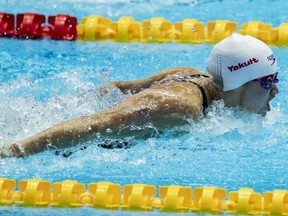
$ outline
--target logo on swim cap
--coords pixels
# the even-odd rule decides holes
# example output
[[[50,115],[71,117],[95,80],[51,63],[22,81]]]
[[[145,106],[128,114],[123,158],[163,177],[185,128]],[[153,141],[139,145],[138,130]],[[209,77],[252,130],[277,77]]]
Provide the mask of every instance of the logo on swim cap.
[[[271,55],[267,57],[268,62],[269,61],[273,61],[271,65],[273,65],[275,63],[276,59],[274,55],[275,54],[271,54]]]
[[[235,71],[242,68],[246,67],[253,64],[254,63],[260,62],[259,61],[259,60],[255,58],[250,58],[247,62],[239,63],[237,64],[239,65],[233,65],[229,67],[230,66],[226,67],[231,71],[229,72]]]

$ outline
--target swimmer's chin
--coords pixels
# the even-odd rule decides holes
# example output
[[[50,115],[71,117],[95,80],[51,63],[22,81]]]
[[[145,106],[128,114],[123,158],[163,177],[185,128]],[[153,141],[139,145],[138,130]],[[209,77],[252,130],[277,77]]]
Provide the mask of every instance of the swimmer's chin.
[[[268,102],[267,104],[263,106],[263,107],[259,112],[260,115],[264,117],[268,114],[266,113],[269,112],[272,110],[270,103]]]
[[[263,112],[259,112],[258,114],[264,117],[267,115],[267,111],[261,111]]]
[[[267,115],[267,112],[271,111],[271,108],[267,109],[262,109],[257,112],[257,114],[258,114],[264,117]]]

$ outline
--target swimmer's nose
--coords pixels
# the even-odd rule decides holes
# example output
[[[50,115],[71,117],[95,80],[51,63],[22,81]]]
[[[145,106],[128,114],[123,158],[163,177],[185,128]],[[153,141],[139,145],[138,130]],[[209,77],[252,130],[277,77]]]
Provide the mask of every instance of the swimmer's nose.
[[[274,85],[270,92],[271,99],[272,98],[274,98],[279,92],[278,86],[276,85]]]

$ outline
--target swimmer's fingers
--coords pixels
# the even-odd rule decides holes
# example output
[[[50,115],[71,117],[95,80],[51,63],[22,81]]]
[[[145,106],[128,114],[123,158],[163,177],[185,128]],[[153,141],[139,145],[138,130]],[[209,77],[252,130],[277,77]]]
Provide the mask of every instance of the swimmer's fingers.
[[[122,83],[124,82],[119,81],[115,81],[110,83],[107,85],[107,87],[112,89],[115,88],[120,88],[121,84]]]
[[[132,92],[134,92],[135,86],[138,86],[139,84],[139,80],[134,80],[136,81],[118,81],[112,82],[108,84],[108,87],[113,90],[118,89],[123,93],[126,94]]]
[[[116,82],[112,82],[107,85],[100,88],[99,91],[100,95],[103,96],[111,92],[111,90],[115,89],[117,88],[118,90],[121,82],[119,81],[114,81]]]

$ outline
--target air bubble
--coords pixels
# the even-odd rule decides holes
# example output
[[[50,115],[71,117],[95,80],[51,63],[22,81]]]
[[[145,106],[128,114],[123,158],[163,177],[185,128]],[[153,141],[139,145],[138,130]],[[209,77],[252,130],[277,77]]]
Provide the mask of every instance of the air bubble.
[[[108,128],[106,129],[106,133],[112,133],[112,129]]]

